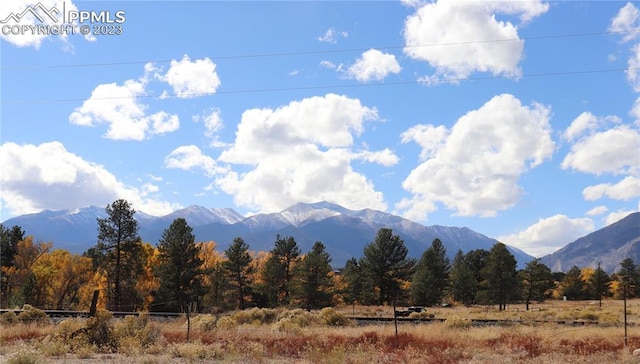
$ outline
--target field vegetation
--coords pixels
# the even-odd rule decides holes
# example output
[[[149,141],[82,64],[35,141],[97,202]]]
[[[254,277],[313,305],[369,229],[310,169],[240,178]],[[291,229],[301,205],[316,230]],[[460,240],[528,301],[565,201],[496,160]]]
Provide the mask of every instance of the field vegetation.
[[[495,306],[460,306],[427,309],[427,314],[446,320],[432,323],[399,323],[397,333],[392,322],[357,325],[349,316],[391,317],[394,309],[388,306],[346,306],[310,311],[299,309],[249,309],[221,314],[201,314],[191,317],[191,332],[188,340],[186,318],[166,320],[152,319],[146,314],[116,319],[107,311],[99,311],[94,318],[71,318],[55,322],[33,307],[18,315],[11,312],[2,314],[0,332],[0,361],[8,363],[82,363],[86,362],[175,363],[210,362],[239,363],[475,363],[637,363],[640,359],[632,355],[633,349],[640,348],[640,300],[628,301],[628,339],[625,347],[622,302],[617,300],[605,300],[601,309],[597,301],[551,302],[531,306],[529,311],[524,311],[524,305],[510,305],[502,311]],[[472,324],[473,318],[491,318],[507,320],[499,325],[479,326]],[[585,325],[560,324],[552,320],[583,320]]]

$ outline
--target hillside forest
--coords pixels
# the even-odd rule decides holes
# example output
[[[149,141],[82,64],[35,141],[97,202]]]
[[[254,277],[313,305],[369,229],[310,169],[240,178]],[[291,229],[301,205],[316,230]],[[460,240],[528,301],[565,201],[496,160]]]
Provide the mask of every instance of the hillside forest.
[[[95,290],[100,291],[98,307],[113,311],[216,312],[253,307],[297,307],[311,309],[350,304],[377,305],[390,304],[428,306],[444,304],[472,304],[495,305],[504,310],[509,303],[522,302],[527,305],[548,299],[591,300],[640,296],[640,271],[632,259],[624,259],[616,273],[609,275],[602,268],[572,267],[568,272],[553,272],[536,258],[519,271],[516,260],[503,243],[497,243],[489,250],[458,251],[451,262],[441,240],[435,238],[419,259],[410,258],[402,239],[390,229],[382,228],[363,249],[362,257],[349,259],[342,269],[332,270],[331,259],[322,242],[316,242],[308,252],[302,252],[293,236],[276,236],[272,250],[256,252],[240,237],[236,237],[226,251],[217,251],[215,241],[197,242],[185,218],[177,218],[165,230],[155,246],[140,239],[135,211],[126,200],[117,200],[106,207],[107,218],[97,218],[97,244],[80,255],[53,248],[53,243],[36,240],[19,226],[7,227],[0,225],[1,253],[0,307],[15,308],[26,304],[43,309],[88,310]]]

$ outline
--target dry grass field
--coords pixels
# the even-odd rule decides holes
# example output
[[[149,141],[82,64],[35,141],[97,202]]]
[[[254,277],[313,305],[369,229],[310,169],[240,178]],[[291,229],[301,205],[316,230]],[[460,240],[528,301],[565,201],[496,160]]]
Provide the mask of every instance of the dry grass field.
[[[640,346],[640,300],[628,301],[628,347],[624,343],[623,310],[622,301],[606,300],[601,309],[596,302],[572,302],[550,301],[541,305],[533,305],[528,313],[522,305],[508,306],[507,312],[499,312],[492,307],[469,307],[429,308],[427,312],[447,321],[434,323],[400,323],[396,334],[393,323],[379,323],[357,326],[345,316],[391,317],[392,307],[344,307],[309,313],[301,309],[281,310],[253,309],[216,316],[203,314],[191,318],[190,337],[187,341],[186,320],[156,321],[144,316],[113,319],[106,311],[91,319],[69,319],[55,323],[45,319],[40,321],[37,312],[28,317],[2,316],[0,331],[0,363],[198,363],[202,362],[247,363],[544,363],[638,363],[640,359],[630,353]],[[513,320],[500,325],[479,327],[471,325],[472,318]],[[557,324],[557,320],[587,322],[579,325]]]

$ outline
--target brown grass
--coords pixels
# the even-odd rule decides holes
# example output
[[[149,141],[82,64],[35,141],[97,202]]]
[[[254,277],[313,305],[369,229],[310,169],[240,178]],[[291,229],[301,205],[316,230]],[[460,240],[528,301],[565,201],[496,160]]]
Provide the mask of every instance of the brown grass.
[[[429,308],[428,312],[447,321],[434,323],[400,323],[397,334],[391,323],[355,326],[344,320],[345,314],[351,314],[352,307],[310,313],[302,310],[261,311],[256,309],[219,316],[193,317],[190,341],[186,339],[185,318],[163,322],[140,318],[111,319],[104,323],[109,325],[112,345],[106,351],[82,337],[71,335],[78,330],[91,325],[91,321],[82,319],[66,320],[59,324],[38,325],[19,322],[0,326],[0,361],[20,360],[21,356],[35,357],[40,362],[81,363],[83,358],[106,362],[159,363],[164,362],[197,362],[262,363],[266,362],[315,363],[489,363],[638,363],[629,351],[640,347],[640,325],[629,327],[628,347],[624,346],[624,330],[619,324],[601,325],[620,319],[622,306],[616,301],[607,301],[602,309],[589,302],[555,302],[533,306],[536,310],[526,312],[518,306],[510,306],[507,312],[499,312],[490,307]],[[499,318],[519,321],[505,326],[472,327],[468,318]],[[570,326],[550,322],[542,323],[538,320],[557,320],[561,319],[597,321],[599,325]],[[390,315],[392,307],[355,307],[380,317]],[[630,302],[631,315],[629,321],[634,324],[639,320],[638,300]]]

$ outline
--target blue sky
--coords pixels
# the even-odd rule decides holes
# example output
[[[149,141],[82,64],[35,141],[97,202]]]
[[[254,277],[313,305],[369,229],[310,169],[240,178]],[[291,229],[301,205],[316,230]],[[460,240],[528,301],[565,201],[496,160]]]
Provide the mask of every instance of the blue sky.
[[[40,21],[28,13],[18,23],[8,15],[19,14],[36,2],[19,0],[0,4],[1,34],[1,220],[46,209],[73,209],[126,198],[140,211],[159,216],[186,206],[231,207],[244,214],[280,211],[297,202],[331,201],[352,209],[372,208],[400,215],[427,225],[465,226],[541,257],[640,208],[640,12],[638,4],[613,1],[507,2],[485,1],[314,1],[82,2],[43,0],[41,9],[102,13],[103,18],[74,25],[76,34],[61,36],[34,35],[14,25],[57,25],[51,20]],[[80,24],[121,34],[78,34]]]

